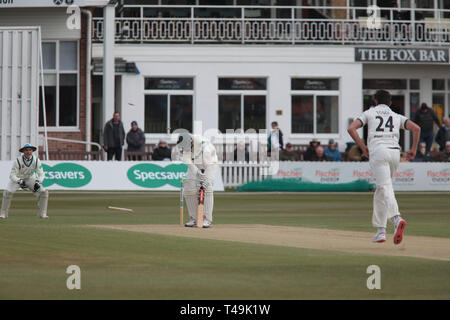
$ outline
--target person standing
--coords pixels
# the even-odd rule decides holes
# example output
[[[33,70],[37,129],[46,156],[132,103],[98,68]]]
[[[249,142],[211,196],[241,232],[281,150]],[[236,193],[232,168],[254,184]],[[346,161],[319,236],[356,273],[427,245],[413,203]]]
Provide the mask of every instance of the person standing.
[[[38,199],[38,204],[39,210],[38,217],[44,219],[48,219],[47,213],[48,199],[48,191],[41,185],[45,177],[41,162],[38,158],[33,156],[33,152],[38,149],[30,144],[27,144],[19,150],[23,155],[18,157],[14,163],[10,175],[10,180],[6,188],[3,193],[3,198],[0,213],[0,219],[4,219],[8,218],[8,213],[14,193],[19,189],[30,190]]]
[[[414,121],[421,129],[420,142],[426,142],[426,153],[430,152],[433,141],[433,135],[434,137],[433,128],[433,121],[440,127],[441,125],[439,120],[433,109],[429,108],[426,103],[422,103],[420,109],[416,112],[415,116]]]
[[[281,130],[279,129],[278,124],[275,120],[271,124],[272,129],[268,138],[268,151],[270,152],[274,151],[278,152],[282,150],[283,148],[283,134]]]
[[[120,112],[115,112],[112,119],[105,124],[104,131],[104,149],[107,153],[107,161],[112,160],[114,156],[116,161],[120,161],[122,154],[122,148],[124,144],[125,138],[125,132],[122,121],[120,119]]]
[[[126,137],[127,145],[128,145],[127,150],[129,152],[145,152],[145,135],[143,131],[138,127],[138,123],[136,121],[132,121],[131,124],[131,128]],[[139,156],[132,156],[132,159],[128,159],[131,160],[142,160],[142,158],[139,154]]]
[[[216,174],[218,159],[214,145],[203,137],[198,135],[192,135],[186,132],[179,135],[176,148],[177,150],[174,157],[186,164],[188,169],[184,186],[184,194],[190,218],[189,222],[184,225],[187,227],[196,227],[196,215],[199,197],[199,192],[201,185],[204,189],[204,211],[203,228],[208,228],[212,226],[214,197],[213,194],[213,186]]]
[[[369,163],[376,180],[376,190],[374,195],[372,225],[377,228],[377,232],[372,241],[375,242],[384,242],[386,239],[386,224],[389,219],[394,225],[394,244],[401,243],[406,225],[406,221],[401,217],[395,196],[392,183],[392,178],[400,162],[399,129],[411,130],[413,133],[413,144],[407,155],[409,159],[414,159],[418,148],[419,139],[421,130],[419,126],[407,118],[392,111],[390,107],[391,103],[391,97],[390,93],[384,90],[378,90],[374,96],[376,106],[369,109],[358,116],[348,128],[348,132],[355,142],[363,151],[363,155],[369,158]],[[367,124],[368,128],[368,146],[365,145],[362,139],[358,135],[357,130]]]
[[[445,146],[448,140],[449,142],[450,140],[450,118],[445,118],[444,120],[444,124],[439,130],[436,136],[435,140],[439,145],[439,151],[443,151],[445,150]]]

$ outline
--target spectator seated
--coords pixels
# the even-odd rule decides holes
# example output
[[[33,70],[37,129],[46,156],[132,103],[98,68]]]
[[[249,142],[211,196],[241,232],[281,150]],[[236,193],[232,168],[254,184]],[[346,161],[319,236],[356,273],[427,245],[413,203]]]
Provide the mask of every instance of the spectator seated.
[[[167,146],[167,142],[164,140],[160,140],[158,147],[153,150],[152,159],[152,160],[157,161],[171,161],[171,149]]]
[[[280,152],[280,161],[299,161],[300,159],[298,152],[294,150],[292,145],[291,143],[287,143],[285,149]]]

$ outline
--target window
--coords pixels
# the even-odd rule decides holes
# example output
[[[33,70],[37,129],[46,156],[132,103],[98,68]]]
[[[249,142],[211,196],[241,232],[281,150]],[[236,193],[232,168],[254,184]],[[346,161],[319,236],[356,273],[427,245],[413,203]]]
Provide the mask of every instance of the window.
[[[219,78],[219,90],[266,90],[266,78]]]
[[[410,119],[414,119],[416,113],[420,106],[420,80],[418,79],[410,79],[409,81],[409,85],[410,93],[409,91],[410,107]],[[412,140],[412,131],[410,135],[411,137]]]
[[[339,79],[307,79],[291,78],[291,85],[292,94],[291,99],[291,132],[299,134],[339,134]]]
[[[409,80],[410,86],[410,90],[420,90],[420,80],[418,79],[411,79]]]
[[[193,78],[145,78],[145,89],[148,90],[193,90]]]
[[[314,95],[292,95],[292,133],[314,133]]]
[[[363,89],[370,89],[377,90],[381,88],[385,89],[386,90],[406,90],[407,88],[407,80],[405,79],[363,79]]]
[[[78,126],[78,84],[79,80],[78,69],[78,41],[53,41],[51,42],[43,42],[42,47],[43,55],[45,103],[46,107],[46,123],[47,127],[62,128],[73,128]],[[39,92],[39,126],[44,126],[44,114],[43,109],[42,82]]]
[[[295,78],[291,80],[291,89],[294,90],[338,90],[338,79],[297,79]]]
[[[432,79],[432,107],[439,119],[441,123],[443,123],[443,119],[448,113],[448,108],[449,101],[446,102],[446,97],[449,90],[446,90],[446,82],[450,82],[450,80],[442,79]]]
[[[145,79],[145,132],[148,133],[159,134],[170,133],[177,129],[185,129],[192,133],[193,113],[193,78],[150,77]]]
[[[410,79],[409,82],[409,109],[410,107],[409,114],[409,118],[414,120],[417,110],[419,110],[420,106],[420,80],[418,79]],[[411,130],[409,133],[409,147],[411,147],[413,139],[413,135]],[[401,138],[403,135],[402,133]]]
[[[434,0],[416,0],[416,8],[433,8],[434,6]]]
[[[432,90],[445,90],[445,80],[443,79],[433,79],[432,82]]]
[[[230,129],[235,130],[241,130],[246,131],[250,129],[258,131],[266,128],[266,102],[267,78],[219,78],[218,86],[220,91],[219,98],[219,130],[223,133]]]

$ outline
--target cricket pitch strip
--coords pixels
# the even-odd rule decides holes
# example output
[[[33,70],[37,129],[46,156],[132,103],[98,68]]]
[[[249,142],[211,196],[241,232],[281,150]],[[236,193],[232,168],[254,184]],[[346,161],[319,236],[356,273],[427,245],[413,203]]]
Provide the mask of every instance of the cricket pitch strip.
[[[386,243],[371,243],[373,233],[352,231],[286,226],[234,224],[224,224],[222,225],[215,225],[211,228],[206,229],[188,228],[178,225],[90,225],[90,227],[148,233],[182,237],[229,241],[258,244],[314,249],[360,254],[395,256],[410,257],[437,260],[450,261],[450,239],[424,236],[411,236],[406,233],[403,242],[399,245],[393,245],[393,234],[388,234]]]

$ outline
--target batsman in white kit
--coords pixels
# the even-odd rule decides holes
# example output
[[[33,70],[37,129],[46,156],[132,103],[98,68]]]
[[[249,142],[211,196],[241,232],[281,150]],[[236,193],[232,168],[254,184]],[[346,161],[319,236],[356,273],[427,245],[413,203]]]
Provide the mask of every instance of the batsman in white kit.
[[[13,196],[13,195],[18,189],[29,190],[38,198],[38,205],[39,209],[38,218],[47,219],[48,191],[41,185],[45,177],[41,162],[37,157],[33,156],[33,152],[38,149],[30,144],[27,144],[19,150],[23,155],[19,156],[14,162],[10,175],[10,179],[6,188],[3,193],[3,199],[0,214],[0,219],[4,219],[8,218],[8,213]]]
[[[406,221],[401,217],[395,196],[392,183],[392,178],[399,165],[400,159],[399,132],[400,128],[413,131],[413,141],[412,146],[407,155],[410,160],[415,157],[420,135],[420,127],[410,120],[402,115],[393,112],[389,106],[391,105],[391,98],[390,93],[384,90],[378,90],[374,96],[376,106],[372,107],[356,117],[356,120],[349,126],[348,131],[351,136],[363,152],[363,155],[369,158],[369,163],[376,181],[376,190],[374,195],[372,225],[377,228],[377,232],[372,241],[377,243],[386,242],[386,224],[389,219],[394,225],[394,244],[400,244],[403,238],[403,233],[406,227]],[[366,146],[358,134],[356,130],[368,124],[368,146]]]
[[[177,154],[174,158],[185,163],[188,167],[187,175],[184,184],[184,196],[190,217],[190,221],[184,225],[187,227],[195,227],[197,224],[196,217],[200,188],[203,187],[204,191],[204,205],[203,228],[208,228],[212,226],[214,197],[213,196],[213,185],[216,174],[218,159],[214,145],[209,141],[203,137],[198,135],[192,135],[188,133],[180,133],[177,143]]]

